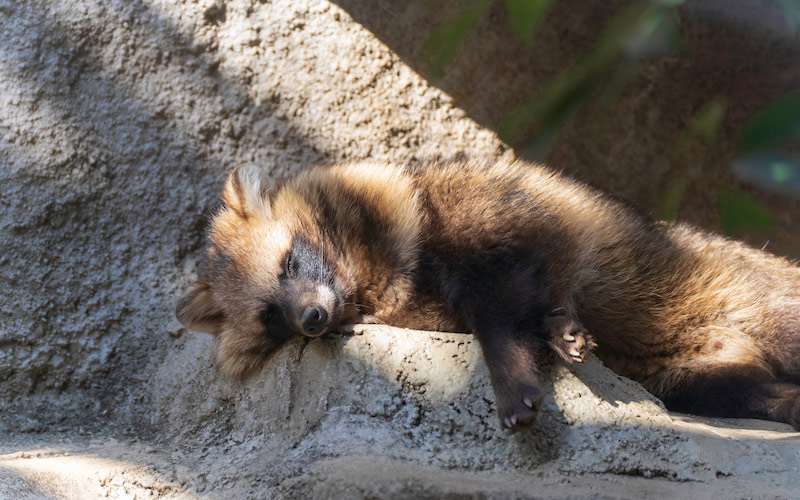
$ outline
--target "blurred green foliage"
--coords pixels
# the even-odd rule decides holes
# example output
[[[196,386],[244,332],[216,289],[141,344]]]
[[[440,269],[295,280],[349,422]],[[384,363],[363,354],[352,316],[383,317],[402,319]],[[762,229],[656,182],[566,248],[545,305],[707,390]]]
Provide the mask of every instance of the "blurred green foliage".
[[[641,60],[679,53],[684,45],[677,23],[677,9],[685,0],[636,0],[625,5],[610,19],[590,49],[548,83],[535,95],[523,101],[501,118],[495,129],[503,140],[515,145],[523,145],[527,158],[543,159],[564,125],[580,106],[591,97],[610,110],[629,80],[636,75]],[[786,96],[760,111],[744,127],[738,143],[738,153],[731,161],[733,175],[763,189],[800,197],[800,159],[781,151],[787,141],[800,138],[800,94]],[[429,59],[432,78],[440,78],[472,29],[485,18],[493,4],[501,0],[468,0],[453,17],[436,29],[423,48],[423,55]],[[717,208],[721,229],[728,234],[770,228],[775,220],[770,211],[751,196],[729,185],[719,185]],[[721,99],[714,99],[697,112],[687,123],[674,146],[673,157],[713,145],[731,104]],[[525,45],[535,43],[535,34],[552,0],[503,0],[503,4],[511,30]],[[676,218],[690,179],[680,176],[668,184],[659,203],[659,215],[667,220]],[[778,0],[787,25],[795,29],[800,28],[800,0]]]
[[[686,128],[679,137],[676,147],[678,152],[682,153],[693,149],[700,145],[701,142],[711,142],[716,138],[725,116],[727,104],[721,99],[715,99],[708,103],[694,116],[689,121]]]
[[[776,151],[765,151],[739,156],[733,160],[731,169],[736,176],[765,190],[779,192],[789,195],[800,193],[800,161],[795,157]]]
[[[539,159],[544,157],[564,124],[584,101],[601,88],[611,92],[616,89],[607,86],[608,82],[617,82],[620,91],[631,75],[626,60],[636,60],[648,53],[672,51],[674,47],[673,41],[666,34],[670,21],[665,8],[658,3],[635,2],[620,11],[608,24],[592,48],[574,63],[555,77],[541,92],[514,108],[498,123],[496,130],[503,140],[514,144],[527,143],[526,155]]]
[[[505,3],[509,21],[514,33],[522,40],[529,45],[532,41],[535,30],[552,0],[506,0]]]
[[[800,137],[800,94],[787,96],[760,111],[750,122],[744,130],[739,141],[740,150],[744,152],[750,152],[780,145],[790,139]]]
[[[679,177],[671,182],[662,197],[659,208],[659,218],[666,220],[672,220],[676,219],[681,201],[688,185],[688,180],[684,177]]]
[[[437,78],[441,77],[447,64],[451,61],[458,51],[463,40],[474,26],[484,18],[494,0],[469,0],[458,12],[454,17],[434,32],[422,48],[422,52],[430,62],[432,77]]]
[[[738,189],[723,187],[718,192],[717,208],[720,220],[720,227],[724,233],[733,235],[748,231],[770,228],[774,223],[774,217],[771,211],[747,194]]]
[[[779,0],[783,10],[784,18],[788,26],[794,29],[800,28],[800,0]]]

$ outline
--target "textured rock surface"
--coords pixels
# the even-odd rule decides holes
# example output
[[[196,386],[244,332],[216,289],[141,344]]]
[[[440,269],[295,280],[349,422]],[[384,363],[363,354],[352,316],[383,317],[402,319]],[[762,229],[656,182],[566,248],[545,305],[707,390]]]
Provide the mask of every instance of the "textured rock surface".
[[[373,495],[394,496],[484,493],[488,497],[522,496],[643,498],[669,495],[789,497],[800,487],[799,435],[778,424],[672,418],[641,388],[608,372],[596,360],[573,371],[554,363],[543,376],[548,396],[536,431],[511,435],[498,430],[484,364],[470,336],[384,329],[288,346],[245,383],[225,380],[213,369],[211,337],[183,330],[172,317],[173,302],[193,273],[204,242],[202,232],[224,175],[236,163],[254,163],[280,177],[314,161],[354,158],[412,160],[438,156],[511,154],[489,128],[522,95],[531,95],[587,45],[603,18],[585,2],[559,2],[533,48],[522,47],[508,33],[501,9],[478,27],[437,87],[424,80],[418,49],[449,4],[425,11],[424,2],[288,0],[244,1],[0,0],[0,386],[0,498],[85,498],[88,494],[162,498]],[[721,17],[719,2],[703,1],[680,18],[696,49],[689,60],[667,59],[645,64],[639,77],[627,87],[602,139],[589,139],[590,108],[570,122],[551,156],[555,166],[649,208],[671,175],[697,170],[682,217],[713,225],[714,196],[706,182],[725,176],[723,167],[742,121],[765,103],[800,85],[796,45],[779,30],[756,30],[743,37],[741,24],[761,2],[742,2]],[[728,98],[730,110],[717,151],[688,161],[665,155],[696,110],[719,93]],[[750,240],[791,256],[800,255],[797,201],[762,195],[779,216],[776,230]]]

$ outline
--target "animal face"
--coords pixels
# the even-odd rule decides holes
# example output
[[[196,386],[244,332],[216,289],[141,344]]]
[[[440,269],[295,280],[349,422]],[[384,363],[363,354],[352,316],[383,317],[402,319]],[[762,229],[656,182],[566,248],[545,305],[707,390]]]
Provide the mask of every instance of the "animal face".
[[[233,375],[241,375],[257,367],[267,354],[290,338],[301,335],[312,337],[323,335],[341,322],[349,289],[330,258],[334,248],[315,222],[312,208],[302,198],[272,187],[253,169],[238,169],[229,176],[223,195],[225,206],[212,222],[207,264],[199,279],[179,302],[176,313],[179,320],[189,328],[219,335],[218,358],[224,371]]]
[[[321,336],[340,324],[360,321],[363,314],[376,314],[376,308],[400,311],[411,286],[410,276],[415,267],[420,227],[417,193],[411,176],[401,167],[358,163],[306,169],[280,185],[268,181],[254,168],[240,168],[231,173],[222,194],[224,208],[212,218],[208,259],[199,279],[179,302],[176,313],[179,320],[189,328],[218,335],[217,356],[223,371],[233,375],[242,375],[258,367],[270,352],[292,336]]]
[[[288,336],[293,332],[312,337],[323,335],[341,314],[344,300],[341,289],[335,286],[336,278],[331,269],[324,264],[322,253],[311,246],[311,244],[296,236],[281,260],[281,271],[278,277],[278,287],[269,298],[269,304],[259,312],[260,319],[270,336]]]

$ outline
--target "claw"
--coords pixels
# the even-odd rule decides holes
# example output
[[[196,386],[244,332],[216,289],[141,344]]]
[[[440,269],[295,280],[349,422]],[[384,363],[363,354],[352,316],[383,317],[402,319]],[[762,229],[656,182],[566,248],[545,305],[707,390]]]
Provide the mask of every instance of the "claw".
[[[507,428],[511,428],[512,426],[511,421],[507,416],[504,420],[504,426]]]
[[[518,419],[516,415],[514,415],[510,418],[512,426],[517,424]]]
[[[563,336],[564,340],[571,342],[575,340],[575,337],[569,333],[564,333]]]
[[[534,406],[532,400],[529,398],[527,397],[523,399],[524,404],[528,407],[532,409],[534,408]]]

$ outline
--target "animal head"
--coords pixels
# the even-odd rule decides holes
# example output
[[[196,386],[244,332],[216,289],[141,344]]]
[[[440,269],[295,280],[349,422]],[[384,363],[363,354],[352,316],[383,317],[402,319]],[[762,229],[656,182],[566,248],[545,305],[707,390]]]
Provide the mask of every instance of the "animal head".
[[[178,302],[176,316],[187,328],[218,335],[218,358],[224,371],[233,375],[242,375],[259,366],[267,354],[290,338],[303,335],[313,337],[322,335],[338,324],[343,317],[346,299],[352,292],[348,279],[333,263],[337,261],[332,254],[337,250],[315,219],[315,210],[304,197],[271,184],[256,168],[238,168],[229,175],[222,196],[224,207],[212,220],[207,263],[199,278]]]
[[[402,169],[384,165],[351,164],[307,169],[283,183],[272,183],[255,167],[235,169],[228,177],[222,195],[224,206],[212,219],[207,262],[199,277],[177,304],[176,315],[185,327],[218,335],[217,357],[224,372],[233,375],[243,375],[258,367],[269,353],[292,337],[322,335],[344,322],[354,322],[360,318],[359,306],[384,300],[392,294],[386,289],[407,283],[406,276],[415,263],[420,220],[417,211],[417,196],[411,179]]]

